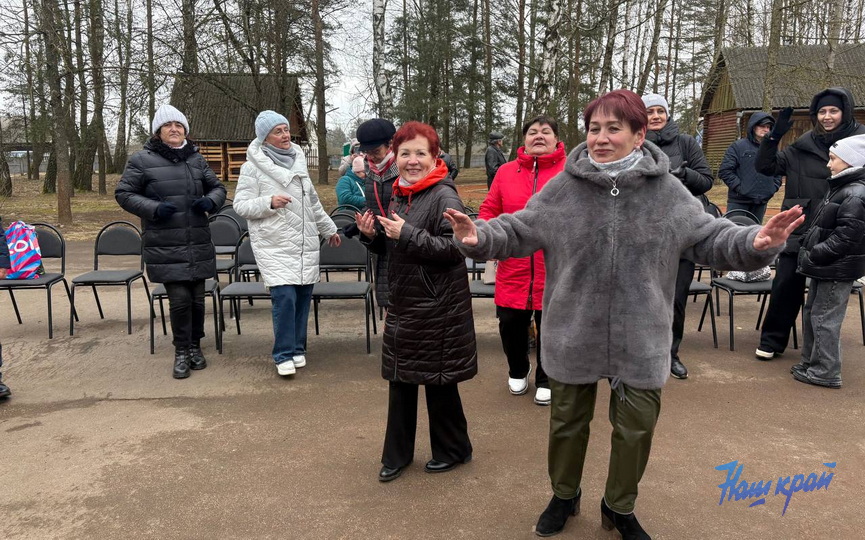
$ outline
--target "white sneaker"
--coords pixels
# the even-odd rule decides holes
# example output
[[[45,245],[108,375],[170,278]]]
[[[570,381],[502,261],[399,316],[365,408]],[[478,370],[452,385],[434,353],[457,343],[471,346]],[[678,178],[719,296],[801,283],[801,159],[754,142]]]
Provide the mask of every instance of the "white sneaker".
[[[296,368],[301,368],[305,366],[306,364],[306,360],[305,355],[296,355],[294,356],[293,357],[293,363]]]
[[[509,390],[512,395],[522,395],[526,393],[528,389],[529,383],[528,379],[532,369],[530,364],[529,370],[525,377],[517,379],[508,377],[508,384]]]
[[[767,351],[757,348],[755,352],[755,355],[758,360],[770,360],[774,358],[776,354],[772,351]]]
[[[536,393],[534,399],[534,403],[538,405],[545,406],[549,406],[551,402],[551,390],[548,388],[537,388]]]
[[[296,371],[295,365],[293,361],[284,361],[281,363],[276,365],[279,376],[283,376],[294,375]]]

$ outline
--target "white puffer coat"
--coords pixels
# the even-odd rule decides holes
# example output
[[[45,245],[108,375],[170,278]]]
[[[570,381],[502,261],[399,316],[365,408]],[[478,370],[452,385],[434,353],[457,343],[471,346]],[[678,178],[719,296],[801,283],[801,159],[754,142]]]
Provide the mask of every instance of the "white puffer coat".
[[[242,165],[233,204],[237,213],[248,220],[250,238],[254,254],[266,286],[271,287],[282,285],[309,285],[319,281],[319,256],[320,238],[329,239],[338,229],[323,208],[309,176],[303,152],[298,148],[296,159],[291,170],[276,164],[262,151],[260,142],[254,139],[247,149],[247,161]],[[289,196],[292,200],[284,209],[271,209],[271,196],[280,194]]]

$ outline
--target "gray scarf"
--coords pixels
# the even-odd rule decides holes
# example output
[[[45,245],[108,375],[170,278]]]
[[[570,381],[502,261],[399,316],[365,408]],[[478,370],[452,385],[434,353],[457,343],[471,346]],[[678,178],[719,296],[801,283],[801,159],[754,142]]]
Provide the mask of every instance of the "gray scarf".
[[[621,173],[631,169],[636,166],[636,165],[643,156],[643,152],[641,148],[637,148],[627,156],[619,160],[606,163],[598,163],[589,155],[590,162],[597,170],[606,174],[612,178],[616,178]]]
[[[263,143],[261,146],[262,152],[266,155],[276,164],[285,168],[290,169],[294,163],[297,155],[295,147],[293,144],[289,149],[280,149],[268,143]]]

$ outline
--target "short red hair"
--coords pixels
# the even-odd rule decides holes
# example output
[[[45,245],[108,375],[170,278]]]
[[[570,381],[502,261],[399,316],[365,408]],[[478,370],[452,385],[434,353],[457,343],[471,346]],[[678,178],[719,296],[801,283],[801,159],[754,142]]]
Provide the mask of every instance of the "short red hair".
[[[433,157],[438,158],[440,151],[440,140],[434,128],[427,124],[416,121],[409,121],[404,124],[398,129],[393,137],[391,145],[394,154],[398,153],[399,146],[403,143],[414,139],[419,136],[423,137],[427,139],[430,152]]]
[[[640,96],[630,90],[620,89],[603,95],[590,102],[584,112],[584,119],[585,129],[588,130],[593,114],[601,112],[608,114],[629,125],[632,131],[636,133],[647,128],[648,118],[645,105]]]

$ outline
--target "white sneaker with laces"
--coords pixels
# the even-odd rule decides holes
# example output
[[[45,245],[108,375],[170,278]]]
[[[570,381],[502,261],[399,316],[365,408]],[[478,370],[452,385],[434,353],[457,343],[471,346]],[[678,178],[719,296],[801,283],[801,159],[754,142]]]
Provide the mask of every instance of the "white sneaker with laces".
[[[278,373],[281,376],[295,375],[296,371],[294,362],[289,360],[290,361],[284,361],[276,365]]]
[[[305,355],[296,355],[294,356],[293,357],[293,363],[296,368],[301,368],[305,366],[306,364],[306,360]]]
[[[537,388],[536,393],[534,399],[534,403],[538,405],[545,406],[549,406],[551,402],[551,390],[548,388]]]
[[[508,377],[508,384],[509,390],[512,395],[521,395],[525,394],[528,390],[529,382],[528,380],[531,373],[532,368],[530,364],[529,370],[525,377],[517,379]]]

